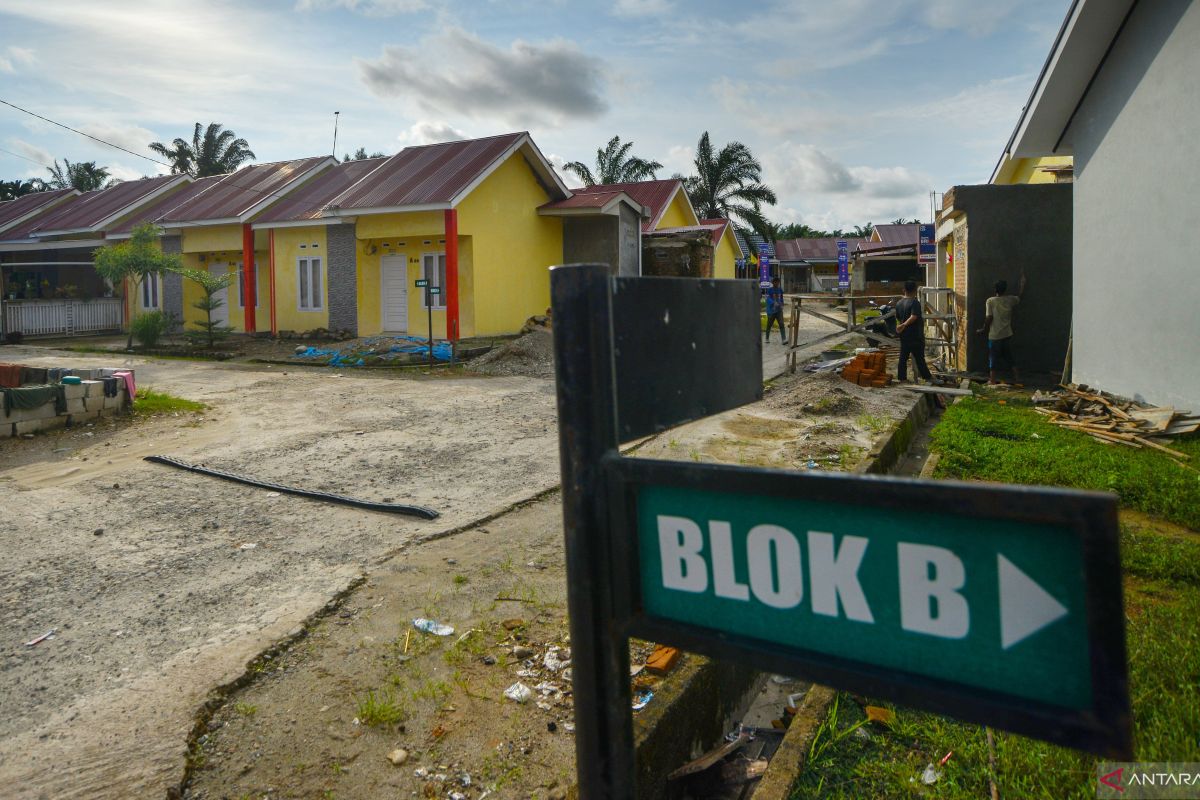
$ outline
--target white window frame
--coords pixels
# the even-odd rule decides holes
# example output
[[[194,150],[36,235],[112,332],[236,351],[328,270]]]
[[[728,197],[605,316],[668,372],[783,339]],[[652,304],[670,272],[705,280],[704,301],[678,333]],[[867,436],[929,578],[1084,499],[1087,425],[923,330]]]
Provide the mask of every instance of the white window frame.
[[[446,267],[446,253],[442,252],[426,252],[421,254],[421,277],[429,282],[428,287],[437,287],[441,289],[431,306],[432,310],[445,310],[447,301],[445,285]],[[429,305],[429,296],[426,288],[422,298],[423,302],[422,307]],[[430,263],[437,265],[434,275],[430,275]]]
[[[160,302],[161,290],[159,276],[157,273],[146,273],[140,282],[139,290],[139,308],[145,311],[158,310],[160,307]]]
[[[325,278],[323,256],[302,256],[297,258],[297,279],[296,294],[297,310],[304,312],[317,312],[325,310]],[[303,288],[307,288],[307,304],[305,300],[305,294]],[[313,291],[314,283],[316,291]],[[314,277],[314,267],[316,273]]]

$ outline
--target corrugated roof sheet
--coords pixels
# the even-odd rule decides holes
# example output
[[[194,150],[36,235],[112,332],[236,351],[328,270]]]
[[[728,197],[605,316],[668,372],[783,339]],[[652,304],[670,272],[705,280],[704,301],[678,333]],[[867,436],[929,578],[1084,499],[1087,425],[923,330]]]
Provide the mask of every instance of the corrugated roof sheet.
[[[575,194],[563,200],[547,203],[541,208],[602,208],[623,192],[618,190],[587,193],[581,193],[577,189]]]
[[[717,219],[702,220],[700,225],[663,228],[653,231],[654,234],[664,234],[684,232],[703,231],[708,233],[714,247],[719,244],[724,230],[729,224],[729,220]]]
[[[226,176],[206,191],[171,209],[156,220],[164,224],[236,218],[268,199],[277,199],[274,194],[284,189],[289,183],[326,160],[330,156],[318,156],[250,166]]]
[[[134,208],[146,202],[150,196],[174,183],[179,183],[187,179],[179,175],[166,175],[122,182],[111,187],[82,194],[73,201],[40,219],[32,231],[34,235],[58,231],[97,230],[97,226],[116,215]]]
[[[106,230],[107,236],[117,236],[130,233],[137,225],[158,220],[166,212],[192,199],[211,188],[227,176],[219,175],[200,178],[160,197],[137,210]]]
[[[571,190],[576,196],[600,193],[617,192],[624,192],[641,204],[650,208],[650,218],[642,222],[642,232],[654,231],[654,226],[664,213],[676,190],[682,191],[682,182],[677,179],[660,180],[598,185]]]
[[[15,220],[51,205],[66,195],[71,194],[74,189],[63,189],[41,192],[35,192],[10,201],[0,202],[0,231]]]
[[[752,233],[748,234],[744,234],[735,228],[735,235],[737,236],[743,252],[748,259],[752,253],[757,257],[758,249],[759,244],[765,242],[767,245],[769,257],[773,259],[777,257],[775,243],[765,239],[761,235]]]
[[[321,218],[323,209],[334,199],[388,160],[382,157],[346,162],[323,171],[275,203],[255,219],[255,223],[262,223],[309,220]]]
[[[919,243],[919,224],[909,224],[881,224],[875,226],[875,231],[879,233],[881,244],[895,246],[900,246]]]
[[[821,238],[805,238],[789,240],[783,240],[776,243],[776,249],[780,260],[785,262],[802,261],[836,261],[838,253],[837,248],[837,241],[842,240],[847,242],[848,253],[852,253],[861,245],[868,241],[862,238],[846,237],[823,237]]]
[[[385,163],[332,201],[329,205],[344,209],[366,209],[445,204],[449,203],[483,173],[505,152],[527,134],[520,132],[485,138],[406,148],[388,159]]]

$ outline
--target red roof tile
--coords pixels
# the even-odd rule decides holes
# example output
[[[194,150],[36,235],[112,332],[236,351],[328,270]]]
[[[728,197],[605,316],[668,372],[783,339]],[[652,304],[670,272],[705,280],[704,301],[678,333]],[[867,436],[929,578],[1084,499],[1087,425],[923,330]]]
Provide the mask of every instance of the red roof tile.
[[[388,159],[384,164],[334,199],[329,205],[345,210],[387,208],[432,205],[448,205],[512,147],[529,134],[522,132],[478,139],[406,148]]]
[[[575,195],[611,192],[624,192],[643,205],[651,208],[650,218],[642,223],[643,232],[652,232],[677,191],[682,191],[682,182],[677,179],[660,180],[598,185],[571,190]]]
[[[224,177],[206,191],[171,209],[156,220],[162,224],[201,222],[239,218],[265,201],[282,198],[291,183],[326,161],[331,156],[319,156],[250,166]]]
[[[709,233],[712,245],[716,247],[719,243],[725,230],[730,224],[729,220],[718,218],[702,220],[700,225],[694,226],[685,226],[662,228],[646,233],[663,234],[683,232],[704,231]],[[735,245],[739,251],[741,246]]]
[[[62,189],[28,194],[13,200],[0,203],[0,231],[22,218],[39,211],[44,212],[65,196],[76,191],[72,189]]]
[[[277,222],[313,220],[321,218],[323,209],[335,198],[387,161],[386,157],[349,161],[322,171],[275,203],[255,219],[255,224]]]
[[[99,231],[99,226],[116,216],[145,203],[157,193],[186,180],[186,176],[174,175],[165,175],[151,178],[125,181],[108,188],[85,193],[52,213],[40,218],[31,233],[38,236],[71,231]]]
[[[567,208],[598,209],[602,208],[614,199],[623,193],[618,190],[588,193],[580,193],[577,189],[575,194],[565,199],[545,204],[542,208]]]
[[[168,211],[192,199],[211,188],[227,176],[220,175],[200,178],[158,198],[128,215],[106,230],[106,236],[119,238],[129,234],[138,225],[157,220]]]

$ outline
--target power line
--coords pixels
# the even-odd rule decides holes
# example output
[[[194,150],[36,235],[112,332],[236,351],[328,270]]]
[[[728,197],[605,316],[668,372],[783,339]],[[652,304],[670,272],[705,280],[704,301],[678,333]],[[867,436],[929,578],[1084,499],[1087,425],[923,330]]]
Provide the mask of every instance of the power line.
[[[44,121],[90,139],[99,143],[116,149],[159,165],[171,168],[172,165],[144,155],[140,154],[71,127],[16,105],[4,99],[0,99],[0,103]]]
[[[48,169],[53,169],[49,165],[26,156],[0,147],[0,151],[9,155],[17,157]]]

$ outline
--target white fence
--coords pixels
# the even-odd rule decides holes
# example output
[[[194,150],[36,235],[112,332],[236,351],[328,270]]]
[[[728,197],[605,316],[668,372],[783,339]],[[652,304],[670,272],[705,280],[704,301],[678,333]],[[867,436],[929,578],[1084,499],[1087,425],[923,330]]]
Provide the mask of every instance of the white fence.
[[[5,330],[9,332],[19,332],[26,336],[64,335],[121,330],[123,320],[123,302],[121,298],[99,298],[90,300],[20,300],[4,301]]]

